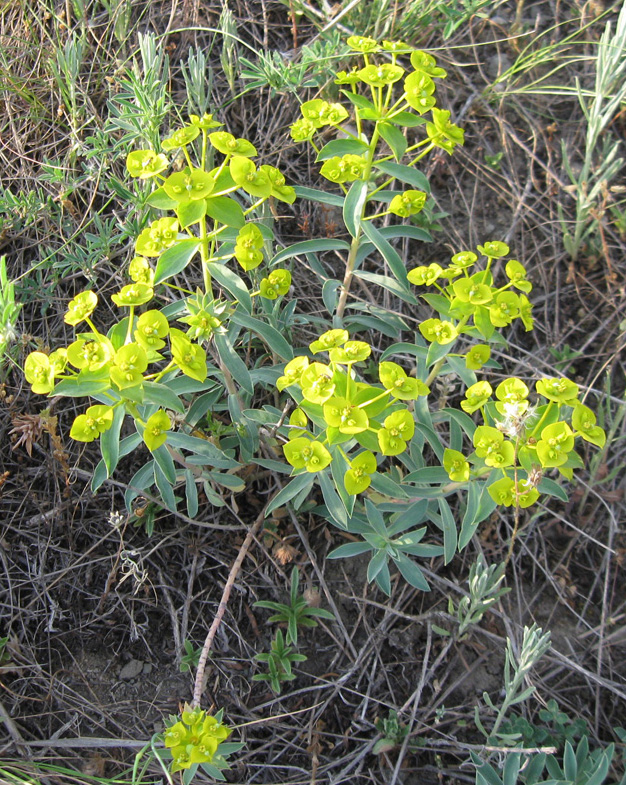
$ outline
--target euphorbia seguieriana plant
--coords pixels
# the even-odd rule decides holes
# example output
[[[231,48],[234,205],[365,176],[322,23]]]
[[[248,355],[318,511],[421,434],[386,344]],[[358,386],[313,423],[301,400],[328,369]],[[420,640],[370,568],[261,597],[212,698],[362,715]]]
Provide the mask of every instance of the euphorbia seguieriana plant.
[[[219,486],[235,492],[245,487],[236,470],[249,462],[293,476],[266,506],[267,514],[287,502],[299,510],[318,483],[324,500],[316,511],[357,539],[336,549],[331,557],[371,554],[367,576],[389,595],[392,588],[390,561],[415,588],[430,588],[414,557],[450,559],[468,544],[480,524],[498,505],[520,509],[535,504],[543,493],[568,499],[557,478],[570,479],[583,460],[574,449],[577,438],[602,448],[606,437],[591,409],[582,403],[578,386],[565,378],[503,379],[490,347],[506,343],[499,331],[517,320],[529,331],[533,325],[526,270],[503,242],[491,240],[473,250],[460,250],[448,261],[408,267],[390,241],[398,237],[411,242],[432,240],[419,212],[428,211],[429,184],[416,165],[436,149],[451,155],[465,134],[436,103],[436,80],[446,77],[431,55],[402,44],[354,36],[347,43],[362,59],[358,67],[336,74],[342,102],[316,98],[302,103],[302,117],[290,128],[293,141],[313,144],[323,177],[338,187],[339,193],[289,186],[277,168],[254,164],[255,146],[220,129],[210,115],[190,117],[190,123],[163,140],[159,150],[143,149],[128,154],[127,169],[140,185],[139,207],[161,211],[139,235],[128,271],[131,282],[111,297],[121,317],[105,334],[98,326],[96,292],[82,291],[70,302],[64,320],[78,331],[68,347],[30,353],[24,371],[35,393],[95,399],[72,424],[70,436],[83,443],[100,439],[102,460],[94,471],[94,491],[114,472],[120,458],[143,445],[151,457],[129,481],[127,508],[155,484],[164,507],[175,510],[180,500],[174,491],[183,486],[189,517],[197,516],[199,483],[212,504],[222,504]],[[214,777],[236,745],[224,744],[230,730],[195,706],[170,721],[162,740],[187,784],[200,765]],[[265,203],[292,202],[298,196],[340,208],[350,241],[334,237],[306,240],[273,253],[272,215]],[[286,299],[292,276],[282,262],[303,255],[319,280],[329,319],[296,314],[297,301]],[[432,312],[413,329],[405,317],[349,296],[355,277],[371,287],[381,287],[414,308],[425,302]],[[458,376],[466,389],[459,408],[447,405],[451,393],[439,393],[438,405],[432,399],[433,384]],[[257,387],[294,399],[291,414],[281,401],[250,409]],[[318,254],[328,250],[345,257],[341,278],[330,277]],[[306,322],[322,324],[321,336],[302,346]],[[134,432],[120,438],[125,418],[134,421]],[[372,349],[381,334],[390,340],[383,352]],[[197,290],[183,289],[184,270]],[[458,496],[459,522],[448,501]],[[370,330],[370,341],[356,338],[357,331]]]
[[[601,447],[605,437],[592,411],[580,401],[578,385],[566,379],[543,378],[533,383],[516,378],[477,378],[476,371],[492,374],[501,367],[491,357],[491,345],[506,343],[499,331],[517,320],[529,331],[533,324],[526,271],[503,242],[490,240],[473,251],[460,249],[449,261],[407,268],[391,239],[431,240],[428,230],[414,222],[428,202],[429,183],[416,165],[437,148],[451,155],[465,134],[436,103],[436,81],[447,75],[430,54],[400,44],[353,36],[347,41],[363,62],[337,77],[342,103],[316,98],[301,104],[302,117],[291,126],[291,138],[314,146],[323,176],[341,193],[290,187],[275,167],[254,164],[254,145],[223,131],[210,115],[197,117],[162,141],[161,150],[138,150],[128,155],[127,171],[144,186],[143,204],[164,212],[139,234],[129,272],[132,282],[111,297],[121,318],[105,335],[96,325],[97,294],[85,290],[70,302],[64,321],[80,330],[67,348],[33,353],[26,360],[25,375],[36,393],[94,398],[96,402],[76,417],[69,435],[85,443],[100,438],[102,458],[92,481],[95,490],[111,475],[121,457],[143,444],[152,456],[130,481],[126,504],[155,484],[165,507],[177,509],[176,488],[184,485],[188,515],[197,515],[199,483],[213,504],[222,504],[218,485],[237,491],[244,487],[235,470],[250,461],[294,476],[268,505],[268,512],[289,501],[297,510],[318,483],[325,503],[319,510],[334,524],[363,538],[335,550],[334,557],[371,552],[369,575],[386,593],[391,591],[390,559],[409,582],[423,590],[429,587],[413,556],[453,558],[497,505],[527,507],[536,502],[541,492],[567,498],[553,476],[569,478],[583,460],[574,449],[576,437]],[[264,203],[293,202],[297,196],[340,206],[350,240],[324,238],[303,241],[273,254],[272,218]],[[282,262],[303,255],[322,282],[322,297],[330,315],[321,336],[293,356],[307,316],[294,317],[297,301],[285,299],[292,277]],[[415,308],[423,301],[435,312],[412,329],[404,317],[350,297],[354,277],[386,290]],[[457,375],[467,388],[459,408],[428,403],[436,379]],[[249,409],[256,386],[276,387],[292,396],[296,406],[287,419],[278,406]],[[330,250],[346,255],[342,281],[329,277],[317,254]],[[393,339],[381,355],[353,333],[364,328]],[[202,283],[196,291],[187,291],[176,282],[184,270]],[[422,542],[428,534],[426,521],[443,531],[442,542]],[[447,500],[462,491],[460,527]],[[125,416],[132,417],[136,431],[119,440]],[[403,332],[414,334],[410,342],[401,342]],[[282,452],[289,466],[276,461]]]

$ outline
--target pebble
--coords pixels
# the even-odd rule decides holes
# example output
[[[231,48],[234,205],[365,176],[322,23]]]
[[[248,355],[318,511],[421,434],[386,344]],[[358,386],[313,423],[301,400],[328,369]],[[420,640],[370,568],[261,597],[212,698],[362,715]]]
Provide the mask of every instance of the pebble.
[[[142,673],[144,666],[144,662],[136,659],[132,659],[122,667],[119,674],[119,678],[122,680],[129,680],[137,677]]]
[[[512,64],[510,58],[503,54],[495,54],[487,60],[486,67],[487,72],[490,77],[495,78],[500,76],[510,68]]]

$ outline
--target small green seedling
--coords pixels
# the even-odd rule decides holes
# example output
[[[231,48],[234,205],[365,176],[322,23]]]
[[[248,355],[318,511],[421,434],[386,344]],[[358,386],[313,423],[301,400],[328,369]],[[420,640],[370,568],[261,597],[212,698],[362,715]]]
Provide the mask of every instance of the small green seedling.
[[[286,623],[287,631],[285,638],[286,643],[297,647],[298,641],[298,627],[312,628],[317,626],[316,618],[321,618],[332,621],[335,617],[330,611],[310,606],[304,597],[299,595],[299,570],[295,566],[291,573],[289,605],[271,601],[258,601],[253,606],[275,611],[274,615],[269,618],[270,622]]]
[[[292,646],[286,644],[282,631],[278,630],[272,643],[270,652],[255,655],[255,659],[262,663],[266,663],[268,667],[268,672],[256,674],[252,677],[254,681],[263,681],[268,682],[273,692],[278,695],[281,693],[283,683],[295,679],[295,675],[292,670],[292,663],[303,662],[308,658],[304,655],[294,652]]]

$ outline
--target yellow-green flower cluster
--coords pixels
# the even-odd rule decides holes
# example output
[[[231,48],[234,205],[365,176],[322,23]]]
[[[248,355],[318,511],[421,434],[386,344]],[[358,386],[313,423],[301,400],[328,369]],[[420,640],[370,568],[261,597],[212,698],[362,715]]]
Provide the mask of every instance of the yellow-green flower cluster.
[[[75,418],[69,436],[78,441],[91,443],[111,427],[115,410],[119,406],[126,406],[133,414],[146,445],[152,452],[165,442],[172,422],[166,412],[160,409],[143,422],[133,406],[144,401],[144,382],[157,380],[167,371],[178,371],[200,382],[205,381],[207,374],[206,352],[196,341],[207,339],[221,325],[214,313],[220,309],[211,304],[212,313],[196,310],[189,316],[180,316],[179,320],[190,325],[187,333],[170,326],[167,316],[153,308],[136,315],[135,308],[145,304],[152,295],[152,286],[135,282],[111,297],[114,303],[130,312],[104,336],[98,331],[91,320],[98,298],[92,291],[81,292],[70,302],[64,318],[71,326],[86,322],[91,331],[79,333],[71,344],[48,355],[40,351],[31,352],[25,360],[25,375],[35,394],[53,395],[58,382],[72,383],[72,395],[80,395],[80,386],[85,385],[86,396],[96,391],[111,399],[111,405],[94,405]],[[142,257],[134,257],[135,275],[148,279],[149,267]],[[169,344],[170,362],[161,353]],[[187,304],[194,304],[191,297]]]
[[[228,738],[232,731],[217,718],[199,709],[192,710],[187,708],[182,713],[180,720],[173,718],[175,720],[166,730],[164,736],[164,746],[170,750],[173,760],[171,768],[172,773],[190,768],[194,764],[210,763],[216,754],[220,744]]]
[[[415,424],[411,410],[399,402],[412,401],[430,392],[424,382],[408,375],[403,367],[392,361],[382,361],[378,367],[379,386],[360,381],[353,366],[366,361],[371,353],[370,345],[362,341],[351,340],[345,329],[333,329],[325,333],[310,344],[309,349],[313,355],[328,353],[329,363],[312,361],[306,356],[297,356],[287,364],[277,383],[278,390],[288,389],[299,405],[289,420],[289,439],[283,448],[286,459],[296,471],[318,472],[324,470],[336,455],[341,455],[349,467],[344,473],[344,485],[347,493],[355,495],[367,489],[377,466],[376,453],[386,456],[395,456],[405,451],[415,432]],[[358,446],[366,449],[349,458],[347,452]]]
[[[501,382],[494,390],[488,381],[480,381],[467,388],[461,407],[468,415],[480,410],[484,423],[474,430],[473,441],[474,452],[467,456],[457,450],[445,449],[442,465],[453,482],[466,483],[471,476],[480,477],[494,469],[500,471],[501,477],[489,485],[488,492],[497,503],[506,506],[518,505],[525,508],[536,502],[539,496],[537,485],[544,471],[556,469],[568,479],[572,478],[574,469],[582,466],[582,461],[574,449],[576,436],[599,447],[605,446],[605,432],[596,423],[593,411],[579,401],[579,387],[567,378],[542,378],[534,385],[539,398],[532,405],[529,400],[530,390],[522,380],[512,377]]]
[[[501,286],[495,286],[491,266],[494,259],[499,259],[509,254],[509,248],[505,243],[494,241],[478,246],[478,250],[487,259],[483,269],[472,271],[478,260],[478,255],[470,251],[463,251],[452,256],[450,265],[445,268],[436,263],[421,265],[410,270],[407,275],[408,281],[417,286],[434,286],[444,299],[437,302],[437,308],[445,318],[427,320],[420,325],[420,331],[426,340],[444,345],[452,342],[463,332],[470,333],[477,330],[484,338],[489,339],[497,329],[508,325],[519,318],[527,331],[533,329],[532,307],[526,295],[531,291],[532,285],[526,276],[526,268],[516,260],[509,260],[505,266],[506,283]],[[467,367],[474,370],[480,368],[489,358],[489,346],[479,345],[472,348],[466,357]]]
[[[388,160],[384,155],[378,160],[376,148],[378,139],[382,136],[398,160],[404,152],[415,151],[412,163],[437,146],[451,154],[456,145],[464,144],[464,131],[450,121],[450,112],[436,107],[436,79],[446,77],[446,71],[438,66],[433,56],[426,52],[413,49],[402,42],[384,41],[380,44],[373,39],[361,36],[352,36],[347,39],[348,45],[362,56],[363,64],[350,72],[340,71],[337,75],[336,84],[350,87],[344,94],[349,97],[355,116],[356,133],[348,110],[340,103],[329,102],[319,98],[304,102],[301,106],[302,117],[291,126],[291,137],[295,142],[313,141],[315,136],[329,127],[335,127],[347,139],[362,143],[365,149],[369,144],[363,130],[363,122],[376,124],[367,153],[360,154],[358,150],[325,157],[320,173],[332,182],[342,184],[378,176],[375,170],[376,162]],[[401,196],[395,197],[388,211],[405,218],[422,209],[426,194],[421,194],[416,201],[413,195],[420,192],[410,191],[411,197],[404,201]],[[408,125],[424,127],[427,139],[408,148],[404,142],[397,148],[399,129]],[[410,56],[410,69],[400,64],[399,60]],[[430,118],[425,122],[418,117],[430,112]]]

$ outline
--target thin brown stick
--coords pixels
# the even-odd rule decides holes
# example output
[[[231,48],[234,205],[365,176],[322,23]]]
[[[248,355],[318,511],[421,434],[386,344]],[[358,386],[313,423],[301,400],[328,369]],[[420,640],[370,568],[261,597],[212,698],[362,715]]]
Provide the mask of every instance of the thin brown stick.
[[[194,708],[199,707],[204,687],[204,678],[206,665],[212,644],[225,612],[234,583],[244,560],[257,532],[261,527],[265,517],[266,505],[261,511],[248,532],[242,544],[228,576],[216,614],[206,637],[198,663],[194,686],[192,704]]]

